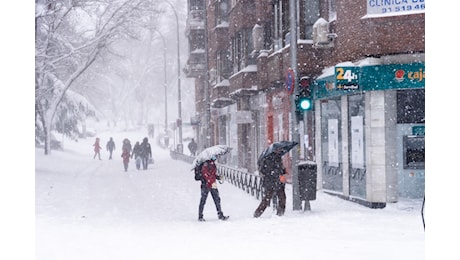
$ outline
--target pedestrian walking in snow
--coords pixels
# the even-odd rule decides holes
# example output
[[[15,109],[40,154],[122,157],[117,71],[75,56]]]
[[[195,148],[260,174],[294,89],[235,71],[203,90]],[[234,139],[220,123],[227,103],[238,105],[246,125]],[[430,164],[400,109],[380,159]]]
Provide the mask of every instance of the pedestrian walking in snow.
[[[137,141],[134,146],[132,151],[131,158],[135,157],[134,158],[137,170],[140,170],[141,162],[142,160],[140,154],[141,152],[140,145],[139,141]]]
[[[264,196],[261,201],[254,213],[254,217],[257,218],[261,216],[269,204],[274,194],[276,194],[278,199],[277,208],[277,215],[280,216],[284,215],[286,204],[285,184],[286,180],[285,175],[286,171],[283,165],[281,155],[281,151],[276,151],[269,155],[260,162],[259,167],[259,172],[262,177],[262,185],[265,191]]]
[[[109,160],[113,159],[112,158],[112,154],[115,149],[115,142],[114,142],[112,137],[109,138],[111,139],[107,142],[106,147],[106,148],[109,153]]]
[[[140,153],[143,170],[147,170],[149,161],[149,159],[153,159],[151,147],[149,143],[148,144],[148,139],[149,138],[145,137],[140,145]]]
[[[217,173],[217,168],[215,162],[218,159],[214,156],[209,160],[205,161],[202,165],[196,167],[201,167],[201,197],[199,205],[199,212],[198,221],[205,221],[203,214],[204,207],[209,193],[210,192],[216,207],[218,218],[221,220],[226,220],[230,217],[224,215],[221,208],[221,200],[217,186],[217,182],[216,181],[222,179]]]
[[[197,144],[192,137],[190,144],[189,142],[188,147],[188,148],[191,154],[191,156],[195,156],[197,149]]]
[[[101,138],[97,137],[94,144],[93,143],[94,149],[94,153],[95,151],[93,158],[94,160],[98,155],[98,159],[101,160],[100,153],[101,148],[100,143],[100,139]]]
[[[125,138],[123,141],[122,148],[122,150],[126,149],[130,154],[132,150],[132,146],[129,139]]]
[[[121,156],[123,159],[123,163],[125,172],[127,172],[128,167],[130,158],[130,153],[128,149],[126,148],[124,148],[122,152]]]

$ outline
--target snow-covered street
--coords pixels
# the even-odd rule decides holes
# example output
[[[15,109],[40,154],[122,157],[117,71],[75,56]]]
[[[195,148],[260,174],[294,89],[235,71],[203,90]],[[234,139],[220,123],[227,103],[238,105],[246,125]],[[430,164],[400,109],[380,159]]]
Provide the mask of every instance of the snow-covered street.
[[[143,132],[125,132],[113,133],[106,132],[98,134],[103,149],[110,136],[114,138],[117,146],[112,160],[108,160],[108,153],[105,148],[101,154],[102,160],[93,159],[93,138],[81,139],[77,142],[65,140],[64,151],[52,151],[51,156],[45,156],[42,149],[35,150],[36,259],[243,259],[425,259],[425,234],[420,212],[422,200],[410,200],[388,205],[383,209],[371,209],[318,191],[316,200],[311,202],[312,211],[306,212],[292,211],[292,186],[287,186],[287,208],[285,216],[277,217],[269,207],[260,219],[254,219],[252,215],[259,201],[227,182],[219,185],[223,211],[231,218],[225,222],[218,220],[213,202],[209,195],[205,209],[205,222],[198,222],[199,183],[194,180],[190,164],[180,161],[172,160],[168,151],[160,148],[151,140],[155,163],[146,170],[137,170],[131,160],[128,172],[124,172],[121,156],[121,141],[125,138],[130,139],[132,144],[144,137]]]

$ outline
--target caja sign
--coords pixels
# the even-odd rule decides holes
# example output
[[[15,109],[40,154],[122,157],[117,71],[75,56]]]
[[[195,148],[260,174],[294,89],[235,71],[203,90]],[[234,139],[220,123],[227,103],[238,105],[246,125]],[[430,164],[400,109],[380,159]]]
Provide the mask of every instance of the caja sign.
[[[425,68],[424,63],[411,63],[409,64],[395,64],[371,66],[365,66],[361,67],[361,79],[359,83],[363,90],[375,90],[396,89],[419,88],[425,88]]]
[[[412,81],[414,80],[417,81],[421,81],[425,79],[425,73],[424,69],[421,68],[417,71],[407,71],[403,69],[400,69],[396,70],[395,75],[395,80],[398,82],[402,82],[406,78]]]

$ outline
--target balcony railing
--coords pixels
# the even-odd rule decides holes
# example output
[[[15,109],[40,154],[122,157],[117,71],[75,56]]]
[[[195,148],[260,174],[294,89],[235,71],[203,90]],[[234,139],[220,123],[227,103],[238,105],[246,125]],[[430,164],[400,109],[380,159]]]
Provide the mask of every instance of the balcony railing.
[[[206,67],[205,65],[206,59],[204,50],[194,50],[196,51],[192,51],[189,55],[189,58],[184,68],[184,72],[188,78],[195,78],[200,76],[204,76]]]
[[[204,16],[204,11],[202,10],[193,10],[189,12],[189,13],[186,24],[186,29],[185,34],[188,35],[189,35],[192,30],[204,30],[205,23]]]

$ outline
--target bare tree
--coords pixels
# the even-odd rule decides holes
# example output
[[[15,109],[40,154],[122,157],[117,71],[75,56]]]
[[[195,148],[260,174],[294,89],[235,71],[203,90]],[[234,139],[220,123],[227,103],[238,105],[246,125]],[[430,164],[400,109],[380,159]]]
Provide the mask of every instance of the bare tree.
[[[59,106],[66,96],[68,90],[82,74],[86,72],[95,61],[99,57],[105,52],[109,52],[110,45],[114,42],[127,37],[135,37],[136,27],[140,26],[154,14],[157,14],[154,7],[154,1],[148,0],[133,0],[129,1],[115,0],[68,0],[62,1],[45,0],[36,2],[35,33],[36,54],[35,59],[35,81],[36,123],[40,124],[44,134],[45,145],[44,154],[50,154],[50,139],[53,122]]]

